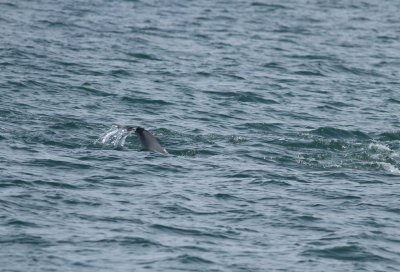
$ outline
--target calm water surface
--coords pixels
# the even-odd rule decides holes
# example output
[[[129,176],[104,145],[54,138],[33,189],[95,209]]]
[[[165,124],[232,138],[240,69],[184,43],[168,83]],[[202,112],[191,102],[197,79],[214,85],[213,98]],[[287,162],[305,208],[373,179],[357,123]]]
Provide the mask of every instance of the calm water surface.
[[[0,0],[0,271],[398,271],[400,264],[400,19],[400,2],[394,0],[338,1],[134,1],[112,0],[78,1],[14,1]],[[142,149],[135,135],[128,135],[124,144],[101,140],[114,123],[146,127],[171,154],[164,155]]]

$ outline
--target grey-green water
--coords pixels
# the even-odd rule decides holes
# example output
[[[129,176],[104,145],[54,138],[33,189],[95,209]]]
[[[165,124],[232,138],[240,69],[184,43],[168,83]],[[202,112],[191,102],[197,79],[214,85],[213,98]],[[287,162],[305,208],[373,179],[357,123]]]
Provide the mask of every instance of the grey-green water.
[[[0,271],[398,271],[400,264],[400,128],[399,116],[400,102],[400,3],[396,1],[134,1],[113,0],[79,1],[2,1],[0,7]],[[98,141],[111,127],[112,123],[146,127],[171,154],[165,155],[143,150],[134,134],[127,137],[124,145]]]

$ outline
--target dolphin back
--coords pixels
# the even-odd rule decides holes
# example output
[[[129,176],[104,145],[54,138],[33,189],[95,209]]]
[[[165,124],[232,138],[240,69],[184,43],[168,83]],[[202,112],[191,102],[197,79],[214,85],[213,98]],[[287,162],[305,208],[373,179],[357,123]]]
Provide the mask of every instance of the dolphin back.
[[[140,133],[138,133],[139,139],[141,143],[143,148],[158,152],[160,153],[167,154],[168,152],[163,148],[161,146],[157,140],[151,133],[146,130],[144,130]]]

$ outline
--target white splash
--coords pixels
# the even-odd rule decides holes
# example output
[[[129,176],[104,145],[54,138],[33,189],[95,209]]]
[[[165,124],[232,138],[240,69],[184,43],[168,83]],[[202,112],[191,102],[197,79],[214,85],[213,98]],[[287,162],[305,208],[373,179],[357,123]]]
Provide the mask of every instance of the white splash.
[[[389,163],[384,162],[380,162],[379,165],[385,170],[392,173],[400,174],[400,170],[393,165]]]
[[[114,125],[108,131],[98,138],[95,142],[96,143],[94,144],[101,143],[105,145],[124,146],[126,139],[131,133],[133,131],[128,131],[128,130],[124,128],[120,128]]]
[[[387,145],[376,143],[370,143],[368,147],[368,148],[372,150],[381,151],[390,152],[391,150]]]

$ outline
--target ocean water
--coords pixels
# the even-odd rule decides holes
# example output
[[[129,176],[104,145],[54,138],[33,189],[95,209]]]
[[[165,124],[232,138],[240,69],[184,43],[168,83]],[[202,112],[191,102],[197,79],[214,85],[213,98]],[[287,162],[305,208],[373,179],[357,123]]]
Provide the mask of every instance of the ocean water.
[[[91,1],[29,0],[0,1],[0,271],[400,271],[400,2],[395,0],[335,1],[256,1],[98,0]],[[113,123],[144,127],[152,133],[169,153],[165,155],[142,149],[136,135],[113,127]]]

